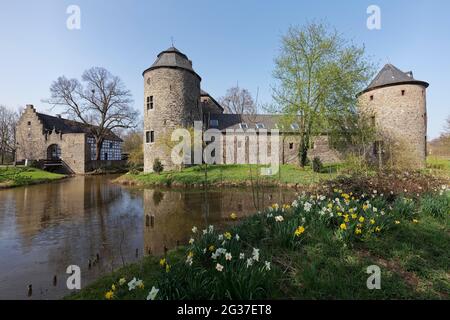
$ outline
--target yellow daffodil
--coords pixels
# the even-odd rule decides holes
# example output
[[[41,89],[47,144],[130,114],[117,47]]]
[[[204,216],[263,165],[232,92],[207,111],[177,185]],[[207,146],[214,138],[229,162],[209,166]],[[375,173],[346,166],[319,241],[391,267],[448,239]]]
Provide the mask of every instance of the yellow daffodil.
[[[305,228],[303,226],[299,226],[295,231],[295,236],[299,237],[299,236],[305,232]]]
[[[373,219],[371,219],[370,222],[371,224],[375,224],[377,222]]]
[[[349,216],[348,215],[344,215],[344,222],[349,222]]]
[[[362,230],[358,228],[356,228],[355,233],[357,235],[361,234],[362,232]]]
[[[336,213],[339,215],[337,216],[342,216],[342,213],[340,212]]]
[[[400,221],[396,220],[395,223],[396,225],[400,224]]]
[[[363,223],[365,220],[365,218],[361,216],[360,215],[359,222]]]
[[[413,219],[413,223],[418,223],[420,222],[416,219]]]
[[[224,237],[228,240],[229,240],[233,237],[232,236],[230,232],[226,232],[225,234],[224,232]]]
[[[350,208],[349,211],[349,213],[352,213],[350,214],[354,213],[354,209],[352,208]]]
[[[116,288],[115,284],[112,284],[111,289],[113,291],[117,290],[116,289]]]
[[[126,283],[126,279],[125,278],[121,278],[120,280],[119,278],[119,285],[122,285]]]
[[[231,213],[230,217],[232,220],[236,220],[237,218],[237,217],[236,213]]]
[[[347,229],[347,225],[344,223],[343,222],[340,226],[340,229],[345,230]]]
[[[216,248],[212,245],[210,245],[208,249],[210,252],[214,251],[215,249]]]
[[[188,254],[188,258],[192,258],[194,255],[194,254],[191,250]]]
[[[165,269],[166,273],[169,273],[170,272],[170,268],[171,268],[169,264],[166,264],[166,268]]]
[[[114,295],[113,291],[109,291],[105,293],[105,297],[107,300],[111,300],[112,299]]]
[[[380,232],[381,230],[381,229],[378,225],[375,229],[375,232]]]
[[[167,259],[164,258],[160,259],[159,263],[161,267],[164,267],[166,264],[166,260]]]
[[[366,211],[367,210],[369,206],[366,204],[363,205],[363,210]]]
[[[332,203],[328,203],[327,207],[330,209],[334,206],[333,205]]]
[[[357,214],[353,214],[351,215],[352,219],[356,219],[357,218]]]
[[[140,289],[144,289],[144,287],[145,287],[143,282],[141,282],[138,284],[138,288]],[[167,268],[166,266],[166,270],[167,272]]]

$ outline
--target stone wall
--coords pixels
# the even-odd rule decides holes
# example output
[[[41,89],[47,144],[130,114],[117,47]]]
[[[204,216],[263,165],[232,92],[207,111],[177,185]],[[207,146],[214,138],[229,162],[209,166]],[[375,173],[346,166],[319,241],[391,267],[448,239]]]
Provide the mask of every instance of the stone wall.
[[[377,128],[377,139],[383,142],[383,158],[396,166],[411,168],[424,168],[426,163],[427,116],[426,105],[426,88],[420,85],[412,84],[403,84],[379,88],[365,93],[360,96],[359,100],[361,111],[371,117]],[[374,153],[373,158],[377,158]]]
[[[147,71],[144,75],[144,172],[151,172],[153,164],[155,158],[159,158],[164,166],[165,170],[175,169],[175,167],[171,160],[170,138],[173,131],[178,128],[183,127],[193,126],[193,121],[202,121],[202,113],[200,101],[200,79],[192,73],[183,69],[167,68],[159,68]],[[146,143],[146,132],[154,131],[155,143]],[[147,111],[146,100],[148,96],[153,96],[153,109]]]

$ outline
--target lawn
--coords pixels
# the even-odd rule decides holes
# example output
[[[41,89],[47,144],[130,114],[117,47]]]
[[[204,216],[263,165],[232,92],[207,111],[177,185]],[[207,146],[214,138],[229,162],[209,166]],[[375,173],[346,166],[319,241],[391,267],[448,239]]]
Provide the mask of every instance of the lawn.
[[[53,173],[34,168],[21,166],[14,167],[10,166],[8,167],[0,167],[0,188],[7,188],[20,186],[48,182],[64,178],[65,175]]]
[[[129,265],[99,280],[67,299],[311,299],[450,299],[450,190],[439,181],[433,184],[433,179],[422,177],[421,193],[402,193],[405,187],[394,184],[401,191],[383,192],[369,188],[363,193],[357,193],[358,187],[342,185],[342,190],[332,186],[321,194],[302,194],[294,202],[287,204],[274,204],[263,211],[250,217],[239,219],[232,225],[220,230],[212,226],[204,230],[192,229],[192,239],[185,246],[169,252],[165,257],[148,257],[136,264]],[[366,269],[374,264],[381,269],[381,290],[369,290],[366,284],[369,276]],[[413,185],[405,178],[405,186]],[[380,180],[380,185],[388,185]]]
[[[310,185],[333,179],[345,169],[345,166],[341,164],[329,164],[324,166],[320,173],[314,173],[309,166],[302,168],[292,165],[281,165],[278,174],[264,177],[259,174],[260,167],[253,165],[211,165],[207,167],[207,180],[208,184],[224,185],[251,185],[252,181],[256,183],[255,179],[259,179],[258,183],[266,185],[278,185],[282,184],[295,185]],[[197,186],[202,185],[205,179],[205,172],[203,166],[196,166],[185,168],[180,171],[170,171],[159,173],[135,174],[129,173],[118,178],[116,181],[122,183],[143,186],[163,185],[164,186]]]

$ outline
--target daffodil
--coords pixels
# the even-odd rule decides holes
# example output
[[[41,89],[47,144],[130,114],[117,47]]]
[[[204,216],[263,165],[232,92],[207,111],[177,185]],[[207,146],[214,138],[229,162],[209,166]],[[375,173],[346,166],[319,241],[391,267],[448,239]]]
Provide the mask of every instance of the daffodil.
[[[363,223],[365,220],[366,219],[362,216],[359,217],[359,222]]]
[[[396,220],[395,223],[396,225],[400,224],[400,221]]]
[[[357,218],[357,214],[353,214],[351,215],[352,219],[356,219]]]
[[[305,232],[305,228],[303,226],[299,226],[295,231],[294,233],[296,237],[297,236],[298,237]]]
[[[345,230],[347,229],[347,225],[344,223],[343,222],[340,226],[340,229]]]
[[[283,222],[284,220],[283,216],[280,215],[275,217],[275,221],[279,222]]]
[[[231,213],[230,218],[233,220],[237,219],[237,215],[235,213]]]
[[[271,270],[271,266],[270,262],[266,261],[265,262],[264,268],[266,271],[270,271]]]
[[[375,224],[377,222],[373,219],[371,219],[370,222],[371,224]]]
[[[215,249],[214,245],[210,245],[208,249],[210,252],[214,251]]]
[[[117,290],[116,289],[116,288],[115,284],[112,284],[111,289],[113,291]]]
[[[420,222],[416,219],[413,219],[413,223],[417,223],[416,224]]]
[[[126,279],[125,278],[121,278],[120,280],[119,278],[119,285],[121,286],[126,283]]]
[[[231,253],[227,253],[225,254],[225,258],[227,261],[231,261],[232,257]]]
[[[217,271],[222,272],[224,267],[220,264],[218,263],[217,262],[216,269]]]
[[[191,245],[196,241],[192,238],[190,238],[189,243]]]
[[[375,229],[375,232],[380,232],[381,230],[381,229],[378,225]]]
[[[107,300],[111,300],[114,296],[114,295],[113,291],[109,291],[105,293],[105,297]]]
[[[167,274],[168,273],[169,273],[171,268],[169,264],[166,264],[165,270]]]
[[[230,232],[226,232],[225,231],[224,236],[227,240],[231,240],[232,236]]]
[[[161,267],[164,267],[166,264],[166,260],[167,259],[164,258],[160,259],[159,263]]]
[[[147,300],[155,300],[156,297],[159,291],[159,289],[157,289],[157,288],[153,286],[147,297]]]
[[[192,233],[197,233],[198,230],[197,227],[194,226],[192,229]]]
[[[356,228],[355,233],[357,235],[361,234],[362,232],[362,230],[358,228]]]

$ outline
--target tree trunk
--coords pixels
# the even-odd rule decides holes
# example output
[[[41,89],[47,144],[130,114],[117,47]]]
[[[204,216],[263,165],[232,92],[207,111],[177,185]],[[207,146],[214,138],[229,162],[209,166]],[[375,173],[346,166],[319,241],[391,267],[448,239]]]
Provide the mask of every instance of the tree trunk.
[[[304,136],[301,138],[299,149],[299,159],[300,165],[303,169],[306,166],[307,162],[307,156],[309,147],[308,138]]]
[[[96,139],[96,160],[101,160],[101,150],[103,142],[104,139],[100,138],[102,139]]]

